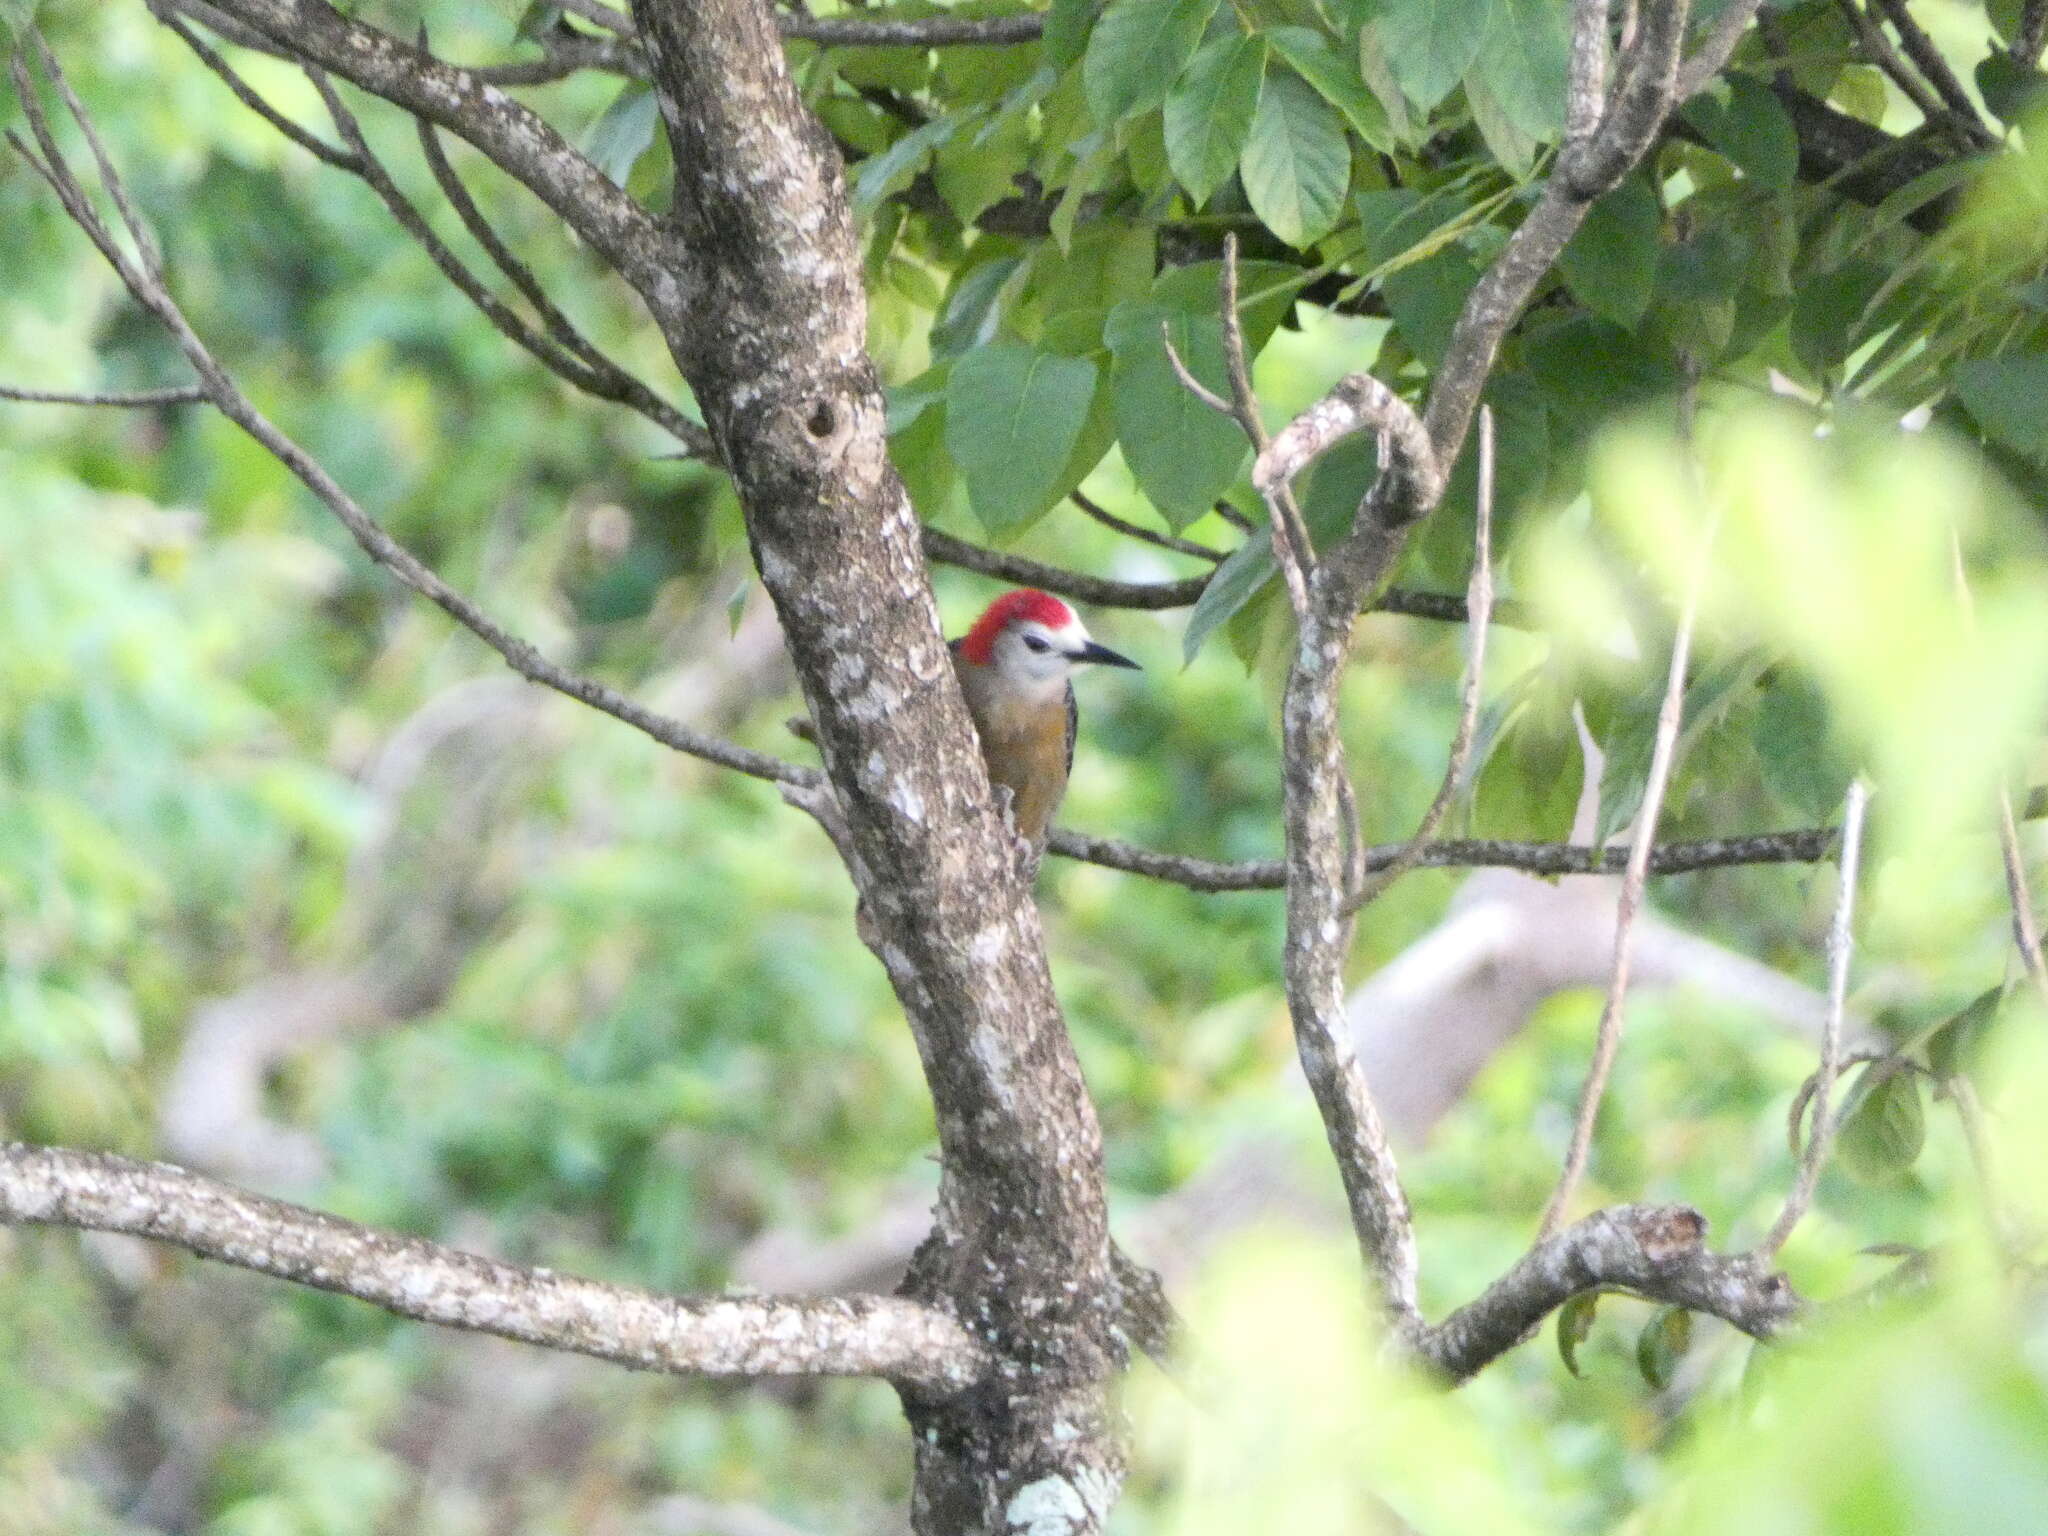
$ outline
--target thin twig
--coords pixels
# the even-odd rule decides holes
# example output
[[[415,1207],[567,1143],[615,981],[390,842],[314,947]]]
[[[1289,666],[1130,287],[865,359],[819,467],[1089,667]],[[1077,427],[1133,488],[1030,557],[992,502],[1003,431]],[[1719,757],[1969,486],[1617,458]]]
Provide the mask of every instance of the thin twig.
[[[975,544],[927,525],[921,533],[927,560],[1059,594],[1086,605],[1142,611],[1161,611],[1191,606],[1203,595],[1213,572],[1167,582],[1138,582],[1099,577]],[[1372,611],[1449,623],[1468,622],[1468,610],[1463,596],[1389,587],[1373,602]],[[1499,601],[1492,616],[1492,626],[1528,630],[1536,628],[1536,617],[1525,604]]]
[[[45,391],[0,384],[0,399],[18,402],[124,408],[141,408],[206,402],[209,397],[204,389],[196,385],[176,386],[130,392],[92,393]]]
[[[1623,1030],[1632,953],[1633,925],[1643,899],[1656,828],[1674,759],[1682,712],[1690,650],[1712,537],[1711,524],[1701,542],[1673,644],[1665,689],[1657,720],[1653,751],[1617,908],[1614,953],[1610,979],[1598,1027],[1593,1060],[1586,1078],[1561,1176],[1543,1215],[1538,1238],[1550,1237],[1562,1220],[1586,1167],[1598,1109],[1609,1079]]]
[[[939,15],[923,18],[889,19],[848,16],[819,17],[780,15],[775,18],[785,38],[810,41],[827,46],[934,48],[953,46],[974,47],[1020,45],[1037,41],[1044,35],[1045,14],[1028,12],[1014,15],[979,18]]]
[[[2041,935],[2032,900],[2010,791],[2002,776],[1997,788],[1998,836],[2015,940],[2025,968],[2044,1000],[2048,1002],[2048,957],[2044,957]],[[1974,634],[1977,619],[1958,532],[1952,528],[1950,540],[1951,574],[1966,631]]]
[[[1234,231],[1226,236],[1221,276],[1220,308],[1226,364],[1232,397],[1232,415],[1250,443],[1255,460],[1263,456],[1271,443],[1250,378],[1250,363],[1239,311],[1238,237]],[[1306,612],[1315,554],[1305,520],[1289,484],[1284,482],[1272,489],[1260,488],[1267,505],[1276,558],[1281,567],[1298,617]],[[1349,811],[1354,849],[1359,845],[1355,804]]]
[[[59,67],[54,55],[39,31],[31,35],[42,68],[85,139],[107,193],[133,245],[141,270],[150,278],[161,283],[163,272],[161,248],[153,233],[139,217],[122,182],[114,172],[112,161],[97,128]],[[27,111],[34,91],[19,52],[13,58],[13,78]],[[59,153],[38,108],[34,115],[37,122],[37,138],[53,170]]]
[[[555,665],[526,640],[505,629],[390,536],[313,457],[260,413],[202,342],[160,278],[130,258],[113,237],[57,146],[20,54],[10,64],[27,120],[44,154],[40,160],[10,131],[8,139],[53,189],[68,214],[101,253],[136,300],[165,326],[195,371],[212,404],[281,462],[347,529],[366,553],[405,585],[429,599],[500,654],[519,674],[622,720],[673,749],[755,777],[783,783],[812,781],[815,772],[698,731],[650,710],[604,684]],[[44,54],[45,66],[63,91],[62,74],[54,58]],[[125,195],[112,197],[125,222],[133,216]],[[146,238],[131,225],[128,232],[140,248]],[[110,162],[101,160],[105,175],[119,179]]]
[[[1859,0],[1836,0],[1837,7],[1852,28],[1867,59],[1890,79],[1929,123],[1949,122],[1952,114],[1924,78],[1910,67]]]
[[[422,155],[443,194],[477,244],[534,309],[552,338],[591,366],[594,371],[618,371],[553,302],[528,265],[515,255],[487,220],[448,159],[436,126],[424,118],[414,119]]]
[[[1450,807],[1464,778],[1475,736],[1483,689],[1486,648],[1493,597],[1491,541],[1495,464],[1494,422],[1490,406],[1482,406],[1479,417],[1479,448],[1474,566],[1466,597],[1470,621],[1469,651],[1461,689],[1461,713],[1442,782],[1402,853],[1357,889],[1351,901],[1352,911],[1366,906],[1416,863]]]
[[[2001,852],[2012,910],[2015,938],[2026,968],[2044,1000],[2048,1002],[2048,957],[2044,957],[2043,944],[2029,889],[2010,792],[2002,784],[1998,792]]]
[[[440,272],[504,336],[570,385],[595,397],[629,406],[683,442],[694,456],[710,451],[709,434],[602,356],[590,362],[593,350],[543,296],[539,305],[546,323],[572,343],[540,334],[488,287],[432,228],[422,211],[403,193],[385,165],[370,148],[360,125],[323,70],[308,65],[306,70],[351,154],[349,168],[373,189],[399,227],[426,253]],[[494,237],[489,241],[478,241],[507,274],[520,265]],[[483,221],[472,205],[457,210],[473,234]]]
[[[1235,419],[1235,412],[1231,404],[1201,382],[1186,365],[1173,344],[1170,321],[1161,320],[1161,337],[1167,358],[1182,387],[1211,410],[1228,418]]]
[[[1112,513],[1077,489],[1069,493],[1069,499],[1086,515],[1098,523],[1124,536],[1162,549],[1219,564],[1225,555],[1199,542],[1149,529],[1130,522]]]
[[[2008,1262],[2024,1252],[2031,1243],[2015,1227],[2011,1214],[1999,1194],[1983,1107],[1968,1076],[1960,1072],[1939,1079],[1939,1091],[1949,1099],[1957,1114],[1992,1239]]]
[[[1130,582],[1098,577],[1053,566],[1021,556],[985,548],[926,525],[922,532],[925,555],[931,560],[1059,594],[1088,605],[1143,610],[1162,610],[1189,606],[1199,599],[1213,574],[1207,572],[1172,582]]]
[[[182,40],[191,52],[250,110],[256,113],[287,139],[329,165],[355,173],[361,169],[354,156],[345,149],[334,146],[278,111],[239,74],[228,62],[190,27],[181,15],[162,0],[151,0],[151,9],[161,23]]]
[[[1802,1154],[1794,1186],[1779,1217],[1756,1251],[1766,1257],[1777,1253],[1809,1208],[1837,1127],[1829,1112],[1833,1085],[1840,1071],[1842,1034],[1850,963],[1853,951],[1853,917],[1868,789],[1860,779],[1851,782],[1845,803],[1837,903],[1829,935],[1829,991],[1821,1041],[1820,1064],[1812,1094],[1811,1131]]]
[[[549,296],[529,266],[513,253],[489,222],[449,162],[435,126],[425,118],[415,118],[423,156],[442,191],[466,229],[504,275],[530,303],[550,337],[588,366],[588,376],[578,385],[593,396],[626,406],[651,420],[687,445],[690,456],[708,460],[716,457],[710,434],[590,341]]]
[[[1876,0],[1897,32],[1904,51],[1945,103],[1956,124],[1981,146],[1998,142],[1979,115],[1974,102],[1936,45],[1911,14],[1904,0]]]
[[[1170,854],[1061,827],[1053,832],[1049,850],[1062,856],[1207,892],[1277,890],[1285,887],[1285,863],[1280,859],[1227,862]],[[1503,868],[1544,877],[1624,873],[1631,850],[1616,846],[1477,839],[1444,839],[1424,844],[1411,867],[1438,869]],[[1713,869],[1766,865],[1819,863],[1832,857],[1839,841],[1838,828],[1814,827],[1728,838],[1659,843],[1651,852],[1649,873],[1659,877]],[[1403,843],[1367,847],[1362,861],[1367,874],[1385,869],[1410,846]]]

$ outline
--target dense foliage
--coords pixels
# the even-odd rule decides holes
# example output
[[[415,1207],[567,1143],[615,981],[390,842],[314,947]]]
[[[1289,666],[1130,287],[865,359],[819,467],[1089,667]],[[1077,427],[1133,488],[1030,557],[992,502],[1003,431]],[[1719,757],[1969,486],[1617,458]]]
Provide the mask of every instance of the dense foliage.
[[[1530,627],[1495,634],[1478,751],[1456,817],[1478,835],[1562,841],[1582,787],[1574,705],[1605,752],[1599,835],[1635,816],[1671,637],[1706,519],[1674,432],[1682,392],[1719,518],[1665,833],[1716,837],[1829,821],[1854,772],[1878,786],[1857,1004],[1928,1070],[1865,1069],[1841,1154],[1786,1264],[1809,1297],[1882,1296],[1805,1347],[1767,1358],[1724,1327],[1684,1328],[1625,1298],[1567,1316],[1570,1360],[1530,1347],[1450,1401],[1376,1379],[1343,1260],[1296,1236],[1228,1251],[1193,1288],[1193,1320],[1246,1388],[1218,1417],[1144,1373],[1125,1531],[1350,1530],[1382,1500],[1423,1530],[1648,1530],[1962,1531],[2047,1502],[2048,1414],[2038,1302],[2007,1262],[2037,1256],[2042,1021],[2015,972],[1992,806],[2048,772],[2048,173],[2019,4],[1913,6],[1971,98],[1927,124],[1838,4],[1775,4],[1642,170],[1596,207],[1493,374],[1501,580]],[[160,1155],[200,1022],[250,995],[300,1028],[274,1056],[258,1108],[299,1154],[268,1186],[344,1214],[516,1258],[668,1288],[715,1288],[762,1232],[856,1233],[929,1184],[930,1111],[915,1058],[828,846],[768,790],[672,756],[614,722],[513,685],[483,649],[372,569],[266,454],[202,409],[99,412],[0,402],[0,1129],[13,1137]],[[1356,368],[1421,397],[1468,291],[1535,196],[1562,128],[1566,11],[1549,0],[1053,0],[1041,41],[929,49],[789,44],[807,99],[847,152],[899,467],[935,528],[1073,570],[1161,583],[1213,563],[1116,534],[1069,495],[1223,556],[1191,607],[1088,616],[1145,674],[1089,681],[1069,823],[1186,855],[1268,858],[1279,846],[1273,706],[1290,630],[1240,432],[1181,388],[1161,340],[1224,388],[1217,288],[1224,235],[1238,235],[1258,388],[1275,425]],[[696,1531],[674,1492],[763,1508],[815,1532],[888,1529],[909,1474],[896,1407],[880,1385],[767,1395],[636,1376],[416,1327],[119,1241],[0,1231],[0,1507],[26,1532]],[[478,320],[366,187],[285,143],[139,6],[55,3],[38,16],[138,189],[181,302],[245,385],[410,547],[558,657],[780,754],[794,704],[724,481],[643,420],[572,395]],[[1135,1211],[1262,1129],[1295,1143],[1308,1204],[1332,1186],[1309,1105],[1289,1087],[1274,893],[1214,895],[1058,860],[1041,879],[1057,979],[1105,1125],[1118,1200]],[[1591,1167],[1600,1198],[1684,1198],[1737,1239],[1768,1225],[1791,1174],[1783,1118],[1813,1051],[1727,1003],[1675,994],[1638,1001]],[[1576,989],[1551,998],[1407,1165],[1434,1313],[1465,1300],[1522,1250],[1554,1177],[1600,1001]],[[0,165],[0,383],[138,389],[184,375],[23,166]],[[1458,628],[1374,616],[1346,697],[1369,839],[1403,838],[1434,791],[1457,712]],[[1814,982],[1834,871],[1783,865],[1678,875],[1653,887],[1667,917]],[[680,398],[657,336],[539,207],[458,152],[481,205],[593,339]],[[661,203],[668,156],[646,86],[588,70],[524,92],[637,194]],[[595,30],[583,7],[367,0],[355,11],[460,59],[528,58]],[[1421,871],[1369,910],[1354,965],[1362,978],[1437,925],[1460,877]],[[1444,594],[1465,584],[1476,483],[1469,461],[1396,582]],[[1325,460],[1304,498],[1319,535],[1348,513],[1376,470],[1367,442]],[[236,53],[251,83],[298,121],[327,127],[313,86],[278,61]],[[408,123],[364,107],[370,137],[425,207],[439,206]],[[941,598],[961,621],[993,590],[985,575],[941,570]],[[1959,1072],[1987,1102],[1983,1163],[1952,1106]]]

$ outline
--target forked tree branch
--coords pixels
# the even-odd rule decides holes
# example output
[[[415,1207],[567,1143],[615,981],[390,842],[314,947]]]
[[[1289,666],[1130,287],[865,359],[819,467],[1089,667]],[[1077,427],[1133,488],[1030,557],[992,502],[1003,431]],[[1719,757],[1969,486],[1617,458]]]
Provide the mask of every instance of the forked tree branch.
[[[936,1306],[897,1297],[676,1297],[505,1263],[263,1197],[175,1167],[104,1154],[0,1142],[0,1226],[36,1224],[119,1233],[170,1243],[211,1260],[361,1300],[411,1319],[611,1360],[635,1368],[718,1377],[874,1376],[934,1389],[958,1389],[978,1379],[991,1363],[968,1330]]]
[[[675,279],[667,261],[670,244],[658,221],[538,115],[471,70],[452,65],[392,35],[343,14],[322,0],[212,0],[194,13],[203,19],[222,18],[238,27],[241,36],[296,63],[318,67],[462,137],[541,200],[644,295],[672,292]]]
[[[1645,895],[1651,851],[1675,757],[1682,717],[1691,646],[1712,538],[1711,523],[1694,554],[1695,564],[1672,645],[1665,688],[1656,720],[1652,753],[1616,911],[1614,947],[1608,985],[1597,1030],[1594,1054],[1584,1083],[1560,1177],[1541,1219],[1538,1238],[1548,1237],[1557,1229],[1582,1177],[1589,1156],[1595,1123],[1623,1032],[1630,978],[1634,922]]]
[[[157,15],[239,100],[290,140],[327,164],[359,177],[376,193],[400,229],[420,247],[448,281],[506,338],[571,386],[598,399],[627,406],[682,442],[689,456],[708,457],[711,443],[703,429],[589,342],[547,296],[529,270],[497,236],[447,162],[430,121],[417,119],[424,155],[443,192],[470,234],[534,307],[547,334],[541,334],[493,292],[436,232],[424,213],[401,190],[387,167],[371,150],[358,122],[320,68],[305,67],[344,143],[339,149],[280,113],[174,11],[158,0]]]
[[[1572,131],[1535,205],[1467,297],[1420,416],[1384,383],[1356,375],[1274,437],[1254,465],[1254,484],[1270,497],[1343,436],[1368,427],[1381,437],[1381,474],[1351,523],[1315,565],[1282,707],[1287,886],[1286,989],[1298,1052],[1342,1177],[1355,1232],[1389,1326],[1409,1349],[1426,1357],[1433,1334],[1416,1307],[1414,1234],[1408,1204],[1344,1016],[1344,969],[1353,926],[1346,908],[1348,785],[1336,700],[1356,614],[1391,570],[1411,531],[1438,503],[1504,339],[1595,201],[1619,183],[1656,139],[1679,98],[1681,54],[1690,14],[1689,0],[1657,0],[1624,43],[1612,86],[1598,90],[1605,65],[1606,0],[1575,0],[1568,119]],[[1717,65],[1741,27],[1711,37],[1707,57]],[[1644,838],[1637,861],[1646,873],[1650,843]]]
[[[150,256],[156,245],[134,210],[91,120],[46,48],[38,48],[39,59],[91,147],[103,182],[136,254],[123,250],[56,142],[23,58],[17,54],[11,62],[13,80],[41,157],[10,131],[9,142],[50,186],[69,216],[89,238],[137,302],[157,318],[192,365],[206,399],[277,459],[339,520],[369,557],[488,644],[519,674],[620,719],[671,748],[751,776],[786,783],[811,782],[815,772],[717,738],[648,709],[607,685],[553,664],[528,641],[503,627],[395,540],[309,453],[262,414],[197,335],[169,290],[160,267]]]
[[[1789,1283],[1758,1255],[1718,1256],[1704,1246],[1706,1219],[1685,1206],[1624,1205],[1598,1212],[1539,1242],[1475,1300],[1452,1313],[1427,1333],[1422,1357],[1453,1383],[1465,1381],[1524,1339],[1550,1313],[1577,1294],[1619,1288],[1646,1299],[1716,1316],[1758,1339],[1771,1339],[1798,1318],[1803,1305]]]
[[[1898,34],[1902,48],[1948,108],[1952,121],[1980,146],[1995,144],[1997,140],[1978,113],[1975,103],[1934,42],[1911,14],[1905,0],[1876,0]]]

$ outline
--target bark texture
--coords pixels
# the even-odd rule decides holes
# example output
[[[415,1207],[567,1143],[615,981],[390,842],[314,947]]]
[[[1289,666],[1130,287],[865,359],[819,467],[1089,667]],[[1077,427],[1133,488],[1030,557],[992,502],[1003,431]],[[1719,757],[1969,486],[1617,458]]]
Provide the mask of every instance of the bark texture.
[[[757,564],[776,606],[817,734],[877,952],[911,1023],[937,1107],[943,1172],[936,1222],[905,1283],[909,1294],[951,1304],[999,1362],[983,1383],[962,1394],[904,1392],[918,1447],[917,1528],[935,1535],[1021,1525],[1053,1535],[1096,1530],[1120,1483],[1106,1390],[1122,1360],[1103,1195],[1100,1133],[1051,985],[1037,912],[1014,860],[945,648],[912,507],[886,456],[883,397],[867,354],[859,253],[835,147],[798,99],[769,9],[758,0],[642,0],[634,14],[659,89],[677,168],[671,284],[649,298],[740,494]]]

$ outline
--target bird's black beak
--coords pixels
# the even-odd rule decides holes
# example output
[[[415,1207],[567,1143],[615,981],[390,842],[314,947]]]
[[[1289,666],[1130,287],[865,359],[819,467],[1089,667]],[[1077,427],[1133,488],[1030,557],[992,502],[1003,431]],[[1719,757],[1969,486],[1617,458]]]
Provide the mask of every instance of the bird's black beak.
[[[1068,653],[1074,663],[1095,663],[1137,670],[1141,669],[1138,663],[1113,650],[1091,640],[1078,650]]]

